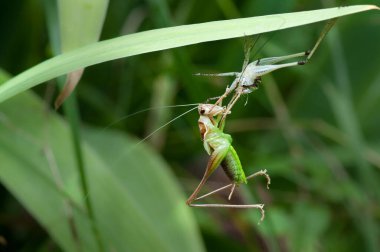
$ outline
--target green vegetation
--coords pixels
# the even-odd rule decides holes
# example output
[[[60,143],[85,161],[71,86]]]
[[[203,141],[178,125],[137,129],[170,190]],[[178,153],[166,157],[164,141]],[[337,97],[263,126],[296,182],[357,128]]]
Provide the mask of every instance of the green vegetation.
[[[241,1],[237,4],[230,0],[208,1],[116,1],[98,0],[92,2],[76,0],[10,2],[0,9],[0,95],[0,250],[13,251],[175,251],[380,251],[380,141],[378,108],[380,104],[380,51],[379,12],[373,11],[350,15],[371,9],[367,6],[350,6],[304,13],[298,11],[328,8],[315,1]],[[272,179],[270,191],[265,189],[265,179],[259,178],[238,189],[232,200],[242,203],[265,203],[266,219],[259,225],[260,212],[255,210],[199,209],[187,207],[185,200],[199,182],[208,160],[199,136],[196,111],[189,113],[164,128],[142,143],[138,141],[187,108],[156,109],[130,117],[125,116],[145,108],[201,102],[221,94],[233,79],[192,76],[199,72],[208,73],[240,71],[244,56],[242,36],[263,33],[252,54],[255,58],[285,55],[307,50],[314,44],[325,22],[316,22],[343,15],[307,65],[277,71],[263,78],[261,88],[237,102],[227,120],[225,132],[233,136],[233,143],[247,175],[266,168]],[[58,111],[54,111],[54,100],[66,82],[62,75],[87,66],[76,89]],[[211,177],[207,190],[227,184],[228,180],[221,169]],[[218,20],[269,15],[288,12],[282,16],[251,18],[209,23]],[[226,197],[222,194],[212,202],[224,203]],[[359,1],[352,1],[347,4],[364,4]]]

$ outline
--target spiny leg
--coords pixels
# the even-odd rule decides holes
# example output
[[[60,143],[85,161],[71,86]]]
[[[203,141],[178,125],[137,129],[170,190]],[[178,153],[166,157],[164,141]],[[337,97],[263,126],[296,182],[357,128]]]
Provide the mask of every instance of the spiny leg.
[[[289,55],[275,57],[263,58],[256,61],[257,62],[256,65],[269,65],[273,64],[289,59],[293,58],[306,56],[309,55],[310,51],[305,51],[307,52],[302,52]]]
[[[236,187],[236,183],[233,183],[229,196],[228,195],[228,200],[231,200],[233,193]]]
[[[269,189],[269,186],[271,182],[269,175],[267,174],[267,170],[259,170],[261,171],[252,174],[246,178],[248,180],[253,178],[257,176],[265,176],[267,181],[267,189]],[[226,189],[232,187],[236,183],[232,183],[217,189],[213,191],[198,197],[193,200],[196,201],[207,197],[218,192]]]
[[[235,77],[239,76],[240,73],[238,72],[228,72],[224,73],[212,73],[214,74],[206,73],[196,73],[192,75],[199,76],[214,76],[218,77],[231,76],[235,76]]]
[[[225,93],[221,95],[217,101],[216,100],[215,105],[217,105],[221,106],[223,100],[234,90],[235,90],[238,85],[239,79],[240,78],[236,78],[230,86],[226,88],[226,89]]]
[[[312,49],[308,51],[298,53],[294,54],[276,57],[265,58],[257,60],[257,65],[269,65],[273,64],[289,59],[297,57],[307,56],[306,60],[300,61],[299,60],[298,65],[303,65],[307,63],[313,55],[319,46],[322,41],[325,37],[329,31],[334,25],[335,24],[337,19],[332,19],[327,22],[327,23],[321,32],[319,37],[316,43]],[[298,64],[294,64],[292,65],[296,65]]]
[[[214,106],[222,106],[222,103],[223,101],[231,92],[233,90],[236,88],[237,82],[238,79],[236,78],[233,83],[232,83],[230,87],[227,87],[225,93],[222,95],[221,96],[207,99],[207,103],[210,100],[219,99],[215,102]],[[227,112],[224,112],[222,117],[218,124],[220,129],[223,130],[224,126],[224,121],[228,113],[229,115],[230,111],[229,109]],[[210,109],[213,110],[213,107]]]
[[[265,217],[264,204],[252,204],[242,205],[224,204],[193,204],[190,206],[197,207],[216,208],[234,208],[247,209],[254,208],[259,209],[261,213],[261,217],[259,223],[263,221]]]
[[[196,207],[208,207],[229,208],[242,208],[244,209],[255,208],[260,210],[261,214],[260,222],[259,223],[263,221],[265,216],[264,205],[265,204],[212,204],[191,204],[191,206]],[[234,190],[236,186],[236,183],[232,183],[230,184],[215,190],[211,192],[201,196],[194,199],[194,201],[199,200],[203,198],[205,198],[217,192],[221,191],[230,187],[232,187],[231,191],[229,195],[229,201],[231,197]],[[270,179],[269,175],[268,175],[266,170],[262,170],[260,171],[255,173],[247,177],[247,180],[260,175],[265,176],[267,180],[267,187],[269,190]]]
[[[282,60],[291,58],[302,55],[303,56],[307,56],[309,57],[304,60],[281,64],[261,64],[260,60],[256,61],[258,62],[251,70],[252,72],[256,74],[257,78],[267,74],[273,71],[283,68],[301,65],[305,65],[308,61],[310,59],[311,51],[307,51],[307,52],[290,55],[286,56],[269,58],[261,59],[266,62],[264,63],[279,61],[280,58]],[[316,45],[316,46],[320,44],[320,39],[319,39]],[[316,47],[312,48],[315,52]]]
[[[224,122],[227,116],[230,112],[233,106],[240,97],[242,93],[242,87],[239,87],[239,88],[235,93],[233,97],[231,99],[220,121],[219,125],[224,125]]]
[[[260,221],[257,223],[259,224],[263,221],[265,217],[264,204],[251,204],[243,205],[225,204],[192,204],[193,207],[197,207],[214,208],[230,208],[249,209],[253,208],[261,210],[260,211],[261,215]]]
[[[192,206],[193,206],[193,204],[192,202],[196,199],[199,192],[203,187],[210,175],[211,174],[207,174],[207,169],[201,181],[197,187],[187,200],[186,203],[187,205]]]
[[[211,155],[205,172],[203,177],[201,181],[197,187],[191,195],[186,202],[187,205],[192,206],[194,205],[192,203],[197,196],[199,192],[202,188],[206,182],[209,177],[221,163],[226,156],[229,150],[230,144],[229,145],[218,147],[220,148],[215,149],[213,153]]]
[[[329,20],[321,32],[319,37],[316,43],[313,48],[310,52],[306,60],[307,62],[311,58],[321,42],[325,37],[330,30],[335,24],[337,20],[337,18],[336,18]]]
[[[303,65],[307,63],[305,60],[302,60],[302,61],[286,63],[282,64],[266,65],[261,66],[261,65],[256,66],[254,70],[257,74],[259,78],[260,77],[269,73],[276,70],[283,68],[294,66]],[[251,86],[247,86],[245,87],[249,87]]]
[[[258,172],[252,174],[248,176],[247,177],[246,179],[248,180],[257,176],[265,176],[267,181],[267,189],[269,189],[269,185],[271,184],[271,180],[269,175],[267,174],[267,170],[265,169],[266,170],[261,170]]]
[[[221,96],[220,95],[218,99],[215,103],[215,105],[217,105],[221,106],[222,103],[225,98],[231,93],[232,89],[231,89],[227,87],[226,91]]]
[[[193,75],[200,76],[219,76],[217,77],[226,76],[234,76],[236,77],[232,84],[228,87],[226,89],[225,93],[224,93],[220,96],[209,98],[206,100],[207,104],[210,100],[214,100],[217,99],[217,102],[216,100],[215,105],[221,105],[223,100],[231,93],[231,91],[235,89],[237,85],[238,79],[239,81],[238,77],[240,76],[240,73],[238,72],[230,72],[226,73],[221,73],[211,74],[197,73]]]

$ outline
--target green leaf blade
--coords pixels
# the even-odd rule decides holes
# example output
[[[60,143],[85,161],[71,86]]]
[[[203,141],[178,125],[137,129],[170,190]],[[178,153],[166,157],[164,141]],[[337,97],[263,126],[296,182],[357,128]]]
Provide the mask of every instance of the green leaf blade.
[[[59,55],[53,58],[43,62],[27,70],[0,86],[0,102],[41,83],[81,68],[100,63],[116,59],[162,50],[211,41],[246,36],[288,28],[312,23],[379,8],[373,5],[358,5],[353,6],[333,8],[318,10],[264,16],[220,21],[209,22],[200,24],[186,25],[141,32],[112,39],[95,43],[64,54]]]

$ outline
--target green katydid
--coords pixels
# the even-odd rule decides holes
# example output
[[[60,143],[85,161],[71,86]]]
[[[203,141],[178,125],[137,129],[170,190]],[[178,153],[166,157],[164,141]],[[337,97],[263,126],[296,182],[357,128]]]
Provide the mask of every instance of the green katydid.
[[[211,157],[204,176],[201,182],[187,201],[187,205],[195,207],[217,207],[240,208],[256,208],[260,209],[262,215],[261,220],[264,218],[264,204],[244,205],[220,204],[193,204],[193,202],[206,197],[222,190],[232,187],[230,194],[228,198],[230,200],[236,186],[242,183],[246,183],[251,178],[261,175],[265,176],[267,180],[267,186],[269,189],[270,178],[265,169],[246,177],[237,154],[231,144],[232,140],[230,135],[223,133],[224,123],[220,120],[225,112],[226,108],[212,104],[198,104],[198,109],[200,117],[198,122],[204,146],[207,152]],[[227,185],[197,198],[198,193],[204,185],[208,178],[219,165],[223,167],[227,175],[234,183]],[[137,144],[140,144],[155,133],[175,120],[197,108],[196,106],[171,120],[151,133]],[[153,109],[159,109],[171,107],[188,106],[192,106],[196,104],[182,104],[184,105],[167,106],[145,109],[126,116],[110,125],[113,125],[121,120],[140,113]]]
[[[235,150],[231,144],[232,140],[231,136],[223,132],[224,124],[221,119],[225,112],[226,108],[213,104],[199,104],[198,109],[200,116],[198,123],[205,150],[210,156],[205,173],[200,183],[186,202],[189,206],[196,207],[213,207],[236,208],[255,208],[260,209],[262,215],[261,220],[264,218],[264,205],[262,204],[239,205],[229,204],[195,204],[192,202],[206,197],[218,191],[232,187],[229,197],[230,200],[236,186],[243,183],[247,183],[248,179],[261,175],[265,176],[267,180],[267,186],[269,189],[270,178],[265,169],[246,177],[239,158]],[[198,197],[197,196],[209,177],[219,165],[221,165],[229,178],[233,181],[231,184],[211,192],[205,195]]]

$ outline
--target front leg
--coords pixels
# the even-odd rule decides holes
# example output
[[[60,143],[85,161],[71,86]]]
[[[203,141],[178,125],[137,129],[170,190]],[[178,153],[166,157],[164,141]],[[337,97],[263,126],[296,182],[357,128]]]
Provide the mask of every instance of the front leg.
[[[222,105],[222,101],[234,90],[236,89],[240,80],[240,76],[238,76],[232,83],[228,88],[227,86],[225,93],[219,97],[220,98],[216,101],[215,105],[221,106]]]

